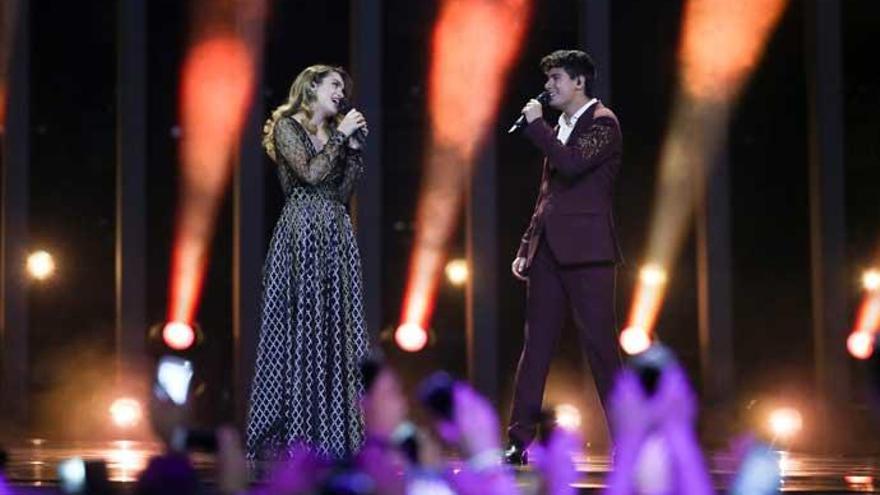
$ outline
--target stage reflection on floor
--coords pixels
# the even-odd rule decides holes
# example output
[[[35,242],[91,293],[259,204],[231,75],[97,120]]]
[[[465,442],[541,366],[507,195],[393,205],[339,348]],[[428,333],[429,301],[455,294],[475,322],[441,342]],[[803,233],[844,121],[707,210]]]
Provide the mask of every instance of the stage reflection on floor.
[[[86,460],[105,460],[111,481],[124,484],[133,482],[152,456],[161,452],[160,444],[130,441],[98,442],[53,442],[37,438],[5,445],[9,456],[6,472],[7,479],[13,484],[34,487],[57,485],[58,464],[74,456]],[[780,452],[779,461],[783,479],[780,489],[787,492],[880,492],[880,457],[825,457],[785,452]],[[611,467],[610,458],[606,455],[579,454],[575,456],[575,462],[581,477],[576,486],[586,493],[599,489]],[[716,485],[720,491],[726,487],[731,477],[734,463],[731,458],[720,454],[711,456],[710,463]],[[214,459],[210,454],[194,453],[192,459],[197,471],[209,482],[213,477]],[[533,475],[529,469],[517,469],[518,480],[525,486],[534,485]]]

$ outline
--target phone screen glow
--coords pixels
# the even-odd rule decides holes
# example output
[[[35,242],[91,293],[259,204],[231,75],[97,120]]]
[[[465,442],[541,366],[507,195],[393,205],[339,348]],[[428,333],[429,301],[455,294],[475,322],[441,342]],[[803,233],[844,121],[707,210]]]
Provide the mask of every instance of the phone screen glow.
[[[176,357],[166,356],[161,359],[158,366],[157,375],[157,382],[163,392],[176,404],[181,405],[186,403],[187,399],[190,382],[193,375],[193,370],[191,362],[185,359]]]

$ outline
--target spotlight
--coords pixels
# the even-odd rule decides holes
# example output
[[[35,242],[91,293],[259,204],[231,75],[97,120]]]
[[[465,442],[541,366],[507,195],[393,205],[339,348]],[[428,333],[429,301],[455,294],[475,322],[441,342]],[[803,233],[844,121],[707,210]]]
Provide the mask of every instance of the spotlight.
[[[466,259],[458,259],[450,260],[445,267],[445,273],[449,281],[452,285],[459,286],[464,285],[467,281],[469,277],[469,269]]]
[[[847,346],[848,350],[853,357],[864,360],[870,358],[874,350],[874,344],[875,338],[874,334],[868,331],[860,330],[850,334],[847,340]]]
[[[647,350],[651,345],[651,339],[647,332],[641,328],[632,326],[623,330],[620,335],[619,339],[621,347],[627,354],[632,355],[639,354]]]
[[[31,253],[28,257],[26,263],[27,270],[34,279],[42,281],[50,277],[55,272],[55,263],[53,258],[50,253],[41,250]]]
[[[643,284],[650,287],[656,287],[664,285],[667,280],[667,275],[665,270],[657,264],[650,264],[644,266],[640,271],[640,279]]]
[[[178,322],[169,322],[162,328],[162,341],[170,348],[179,351],[185,350],[191,347],[194,343],[196,339],[196,332],[193,326],[186,323],[177,321]]]
[[[880,270],[874,269],[870,269],[863,272],[862,277],[862,283],[864,291],[875,291],[880,289]]]
[[[802,427],[802,416],[796,409],[790,408],[780,408],[771,412],[768,423],[772,434],[777,438],[787,439],[798,433]]]
[[[582,420],[579,410],[574,406],[570,404],[560,404],[555,409],[556,424],[560,427],[568,431],[575,431],[580,428]]]
[[[850,489],[861,491],[874,490],[874,477],[867,475],[845,475],[844,479]]]
[[[401,349],[410,352],[416,352],[420,351],[426,346],[428,338],[427,331],[414,323],[404,323],[396,329],[394,337],[396,343]]]
[[[142,416],[142,409],[140,404],[137,400],[130,398],[119,398],[113,402],[109,410],[113,421],[118,427],[127,428],[134,426],[139,422]]]
[[[146,467],[147,459],[141,454],[132,448],[132,442],[124,440],[113,441],[114,448],[106,453],[109,467],[114,468],[119,473],[120,481],[136,481],[136,476]]]

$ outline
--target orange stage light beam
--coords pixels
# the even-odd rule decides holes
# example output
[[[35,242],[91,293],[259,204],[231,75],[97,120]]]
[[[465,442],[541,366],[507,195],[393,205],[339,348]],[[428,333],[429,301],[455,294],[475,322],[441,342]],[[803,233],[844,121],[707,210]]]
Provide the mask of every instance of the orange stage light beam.
[[[650,333],[650,329],[654,328],[655,323],[660,311],[665,293],[665,287],[655,287],[647,286],[640,282],[639,286],[639,290],[636,291],[635,298],[632,304],[627,327],[643,329]]]
[[[444,0],[433,32],[429,75],[429,111],[431,126],[431,137],[416,215],[416,237],[411,259],[401,318],[403,323],[428,328],[448,242],[456,226],[464,192],[475,154],[494,122],[503,91],[503,82],[520,49],[531,14],[531,3],[527,0]]]
[[[177,221],[172,256],[168,321],[192,323],[199,301],[218,208],[230,180],[233,169],[232,155],[241,134],[246,114],[254,89],[254,63],[251,50],[241,38],[231,34],[216,34],[196,42],[190,49],[183,65],[180,93],[180,106],[183,135],[181,146],[181,180]]]
[[[880,293],[876,290],[871,290],[864,297],[859,310],[855,326],[852,331],[847,341],[847,347],[851,355],[858,359],[868,359],[874,352],[873,346],[878,334],[880,331]]]
[[[684,12],[683,33],[680,45],[679,60],[684,89],[692,97],[698,100],[708,100],[726,104],[731,102],[737,95],[761,58],[769,36],[787,6],[787,0],[688,0]]]
[[[709,175],[711,163],[727,130],[729,111],[762,56],[768,38],[787,6],[787,0],[744,0],[733,2],[722,0],[689,0],[685,7],[679,53],[680,87],[660,159],[660,171],[646,257],[662,267],[674,266],[689,227],[697,200],[703,192],[704,178]],[[652,332],[665,296],[665,287],[639,281],[631,305],[629,325]]]
[[[433,145],[443,148],[448,147],[458,150],[465,160],[470,160],[477,146],[493,123],[502,94],[506,74],[517,56],[530,18],[530,2],[523,0],[444,0],[432,37],[432,61],[429,74],[429,103]]]

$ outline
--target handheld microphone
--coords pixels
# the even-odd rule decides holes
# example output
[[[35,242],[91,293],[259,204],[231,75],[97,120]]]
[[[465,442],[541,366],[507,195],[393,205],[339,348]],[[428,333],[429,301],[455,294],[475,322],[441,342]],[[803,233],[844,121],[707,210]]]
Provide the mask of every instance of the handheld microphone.
[[[526,120],[525,115],[520,115],[519,117],[510,128],[507,133],[512,133],[526,125]],[[542,91],[535,99],[545,106],[550,100],[550,95],[548,91]]]
[[[344,115],[348,113],[353,107],[350,101],[346,98],[342,98],[337,105],[338,111],[339,114]],[[361,127],[353,133],[351,137],[355,139],[363,148],[364,144],[365,146],[366,136],[365,132]]]

